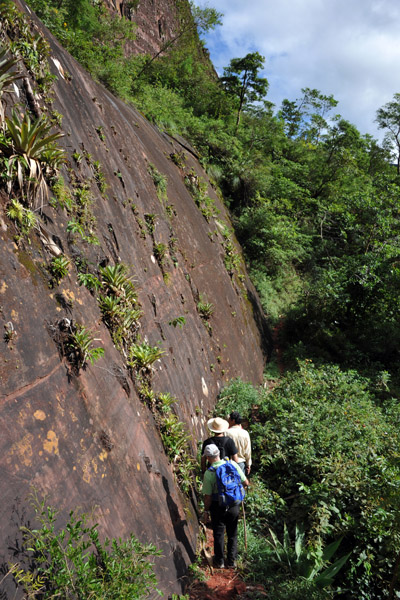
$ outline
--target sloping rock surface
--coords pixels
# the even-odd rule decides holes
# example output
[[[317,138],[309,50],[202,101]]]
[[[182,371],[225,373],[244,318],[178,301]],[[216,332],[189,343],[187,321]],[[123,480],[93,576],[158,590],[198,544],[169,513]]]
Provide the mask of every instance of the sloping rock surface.
[[[208,179],[188,147],[160,132],[137,112],[97,85],[37,22],[51,45],[50,67],[56,76],[53,109],[62,115],[62,145],[69,159],[62,171],[66,186],[78,181],[90,184],[99,245],[88,244],[66,230],[69,218],[64,210],[46,204],[43,209],[42,230],[15,244],[15,227],[5,214],[9,199],[3,189],[0,198],[0,328],[6,333],[12,324],[13,336],[0,336],[0,454],[1,494],[0,507],[1,553],[5,565],[16,556],[21,535],[18,528],[33,517],[26,499],[32,485],[66,516],[73,507],[93,512],[103,535],[125,537],[132,531],[142,542],[152,542],[163,550],[164,556],[155,563],[160,587],[169,594],[182,592],[187,564],[194,558],[197,529],[195,507],[182,496],[175,483],[172,467],[166,456],[153,415],[140,398],[124,357],[115,347],[101,315],[95,296],[78,284],[75,263],[84,261],[94,273],[100,265],[123,263],[134,278],[143,315],[140,321],[141,338],[166,350],[155,366],[151,387],[157,392],[171,393],[177,400],[175,411],[193,436],[192,451],[196,453],[197,441],[205,437],[205,421],[224,382],[236,377],[260,383],[268,347],[268,334],[255,293],[241,264],[239,272],[227,273],[223,226],[230,226],[228,215],[210,184],[207,191],[221,213],[207,222],[184,184],[184,177],[192,168],[199,178]],[[56,336],[64,319],[85,325],[105,349],[105,357],[76,372],[60,352]],[[60,250],[72,260],[68,275],[57,285],[49,286],[48,266],[55,252]],[[159,200],[149,164],[167,178],[167,199]],[[215,306],[207,325],[196,309],[200,298]],[[169,249],[162,265],[155,257],[156,243]],[[184,166],[179,167],[170,159],[171,154],[185,155]],[[108,188],[99,183],[99,164]],[[3,597],[15,597],[11,588]],[[145,224],[154,224],[153,232]]]

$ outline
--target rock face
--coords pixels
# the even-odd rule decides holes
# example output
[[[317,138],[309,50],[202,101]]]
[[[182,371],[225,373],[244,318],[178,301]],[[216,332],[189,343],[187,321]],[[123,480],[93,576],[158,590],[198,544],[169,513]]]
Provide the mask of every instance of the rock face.
[[[194,558],[197,529],[196,508],[179,492],[152,413],[140,397],[125,357],[116,348],[103,321],[95,293],[78,284],[76,265],[86,265],[89,273],[97,273],[101,265],[125,264],[134,281],[143,315],[140,320],[140,338],[166,351],[156,363],[150,386],[157,392],[169,393],[177,399],[174,410],[193,437],[192,450],[195,455],[198,440],[204,438],[206,419],[222,386],[233,377],[260,383],[270,341],[257,298],[241,262],[236,270],[226,269],[233,245],[240,258],[240,249],[233,238],[229,217],[189,146],[160,132],[133,109],[96,84],[36,21],[51,45],[50,65],[55,76],[53,110],[63,116],[61,128],[65,135],[58,144],[66,150],[67,162],[61,170],[67,188],[76,189],[86,183],[91,195],[91,226],[99,245],[84,241],[80,235],[66,230],[71,217],[62,208],[44,204],[40,230],[15,243],[16,227],[5,214],[9,199],[4,188],[0,196],[0,324],[3,334],[0,340],[0,457],[1,479],[0,528],[2,532],[0,552],[4,565],[14,560],[20,537],[18,527],[33,517],[26,498],[32,485],[66,516],[72,508],[93,509],[103,535],[125,538],[132,531],[142,542],[152,542],[165,553],[155,563],[160,588],[168,593],[182,593],[186,565]],[[70,322],[85,325],[105,351],[105,357],[80,369],[73,368],[60,345],[62,331]],[[185,185],[184,177],[207,182],[207,193],[221,213],[205,218]],[[48,275],[52,258],[61,252],[70,259],[68,274],[59,283]],[[214,311],[207,321],[199,314],[198,301],[213,304]],[[167,178],[167,194],[163,197],[156,185],[157,174]],[[4,598],[14,598],[12,584],[5,588]],[[21,100],[24,88],[18,83]]]
[[[163,45],[172,39],[176,36],[179,24],[176,2],[172,0],[143,0],[136,3],[125,0],[106,0],[106,4],[111,11],[134,22],[137,25],[135,41],[129,43],[130,50],[134,53],[143,53],[154,55],[160,51]]]

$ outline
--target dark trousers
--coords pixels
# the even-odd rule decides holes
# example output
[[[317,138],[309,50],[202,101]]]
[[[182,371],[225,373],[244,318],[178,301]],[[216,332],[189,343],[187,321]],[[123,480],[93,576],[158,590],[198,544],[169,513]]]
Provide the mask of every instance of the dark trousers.
[[[224,560],[224,534],[226,528],[227,536],[227,561],[232,562],[236,560],[237,554],[237,530],[240,505],[234,506],[227,509],[219,506],[217,502],[212,502],[210,509],[210,513],[214,539],[214,553],[216,560]]]

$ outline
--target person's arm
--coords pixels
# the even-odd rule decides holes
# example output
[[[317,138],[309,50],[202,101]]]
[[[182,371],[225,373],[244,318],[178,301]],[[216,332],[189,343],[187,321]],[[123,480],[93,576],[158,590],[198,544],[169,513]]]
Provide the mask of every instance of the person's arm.
[[[230,459],[238,463],[238,450],[234,442],[231,438],[227,438],[228,442],[227,440],[226,447],[226,452]]]
[[[248,434],[246,437],[244,448],[244,455],[246,463],[245,471],[248,476],[249,472],[250,474],[252,461],[251,456],[251,444],[250,437]]]
[[[210,509],[212,501],[212,495],[205,494],[204,497],[204,508],[206,512]]]
[[[204,475],[205,470],[206,472],[207,466],[207,460],[206,456],[203,455],[201,458],[201,470]]]

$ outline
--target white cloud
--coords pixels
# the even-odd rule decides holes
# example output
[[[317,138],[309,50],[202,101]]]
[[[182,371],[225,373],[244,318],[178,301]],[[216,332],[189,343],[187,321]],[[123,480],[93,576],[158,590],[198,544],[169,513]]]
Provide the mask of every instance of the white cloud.
[[[377,109],[390,100],[396,92],[400,92],[400,45],[399,41],[400,21],[400,0],[247,0],[214,0],[211,5],[224,14],[223,25],[206,36],[206,44],[210,51],[212,60],[220,75],[232,58],[245,56],[249,52],[259,51],[266,58],[264,75],[269,80],[270,86],[267,98],[279,107],[284,97],[293,100],[300,96],[302,87],[318,88],[324,94],[332,94],[339,102],[337,110],[343,117],[356,125],[361,132],[379,136],[374,121]],[[195,0],[201,6],[208,5],[202,0]]]

